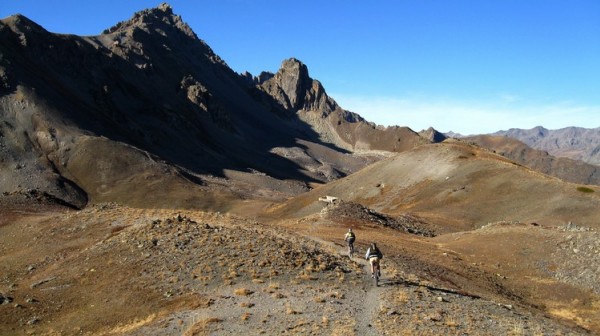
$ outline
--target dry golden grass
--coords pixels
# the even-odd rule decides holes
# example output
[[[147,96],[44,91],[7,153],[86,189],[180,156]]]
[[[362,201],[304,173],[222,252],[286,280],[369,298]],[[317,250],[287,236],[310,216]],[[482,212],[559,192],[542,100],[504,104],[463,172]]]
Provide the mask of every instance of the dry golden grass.
[[[345,299],[345,294],[343,293],[337,292],[339,291],[334,291],[329,294],[330,297],[337,299]]]
[[[455,317],[451,315],[445,317],[445,322],[444,320],[445,325],[451,328],[455,328],[459,326],[459,324]]]
[[[303,271],[297,277],[297,279],[302,280],[310,280],[315,281],[313,280],[318,280],[318,277],[311,274],[309,272]]]
[[[300,314],[302,313],[298,311],[293,308],[289,305],[287,305],[286,310],[286,314],[289,315],[295,315]]]
[[[241,315],[240,319],[244,321],[248,320],[252,315],[251,313],[247,312],[246,312]]]
[[[515,336],[520,336],[525,335],[525,331],[523,322],[519,319],[520,320],[514,320],[508,335]]]
[[[351,318],[343,318],[335,321],[331,329],[331,333],[330,335],[334,336],[338,336],[355,335],[355,333],[354,329],[356,324],[355,320]]]
[[[246,288],[238,288],[234,290],[234,294],[240,296],[247,296],[253,294],[254,292]]]
[[[568,319],[575,321],[585,326],[586,325],[582,319],[579,315],[577,311],[573,309],[561,308],[555,308],[553,309],[549,309],[550,314],[561,318]]]
[[[409,295],[406,289],[398,289],[394,295],[393,294],[392,301],[393,303],[398,305],[402,305],[406,304],[409,300]]]
[[[326,302],[325,298],[324,298],[321,296],[317,296],[313,298],[314,302],[319,303],[324,303]]]
[[[281,293],[274,293],[270,296],[275,299],[279,299],[286,298],[286,295],[285,295]]]
[[[222,322],[222,320],[218,318],[214,317],[210,317],[199,321],[183,332],[182,336],[192,336],[207,335],[210,330],[213,324]]]
[[[107,334],[113,334],[118,335],[133,331],[134,330],[144,325],[149,323],[155,319],[157,314],[153,314],[144,319],[136,320],[128,324],[124,325],[120,325],[110,330]]]
[[[543,336],[544,334],[544,332],[541,326],[540,325],[536,325],[533,329],[532,327],[532,332],[531,330],[533,336]]]

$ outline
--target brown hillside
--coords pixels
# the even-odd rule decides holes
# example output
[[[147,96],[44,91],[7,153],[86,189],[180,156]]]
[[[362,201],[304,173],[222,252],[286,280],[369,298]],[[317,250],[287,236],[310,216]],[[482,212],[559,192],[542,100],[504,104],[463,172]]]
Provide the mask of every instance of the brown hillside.
[[[564,157],[558,157],[550,155],[546,151],[534,149],[522,142],[509,137],[497,136],[478,136],[464,138],[463,140],[476,144],[482,147],[487,148],[516,162],[532,169],[561,179],[570,182],[584,184],[600,185],[600,167],[596,165],[577,160]]]
[[[338,180],[299,196],[272,210],[272,216],[305,216],[319,212],[322,207],[318,200],[319,196],[330,195],[346,201],[356,202],[388,215],[415,214],[448,231],[458,231],[476,228],[491,222],[504,221],[536,222],[545,225],[562,225],[570,221],[587,226],[598,228],[597,219],[600,197],[595,187],[575,185],[541,174],[481,148],[460,142],[446,142],[438,144],[425,145],[376,163],[348,177]]]

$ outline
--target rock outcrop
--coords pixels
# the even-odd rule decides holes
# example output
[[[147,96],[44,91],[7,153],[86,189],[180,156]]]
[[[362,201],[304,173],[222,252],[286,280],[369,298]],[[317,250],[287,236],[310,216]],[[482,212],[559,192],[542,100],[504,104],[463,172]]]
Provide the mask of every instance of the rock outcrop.
[[[270,109],[283,116],[300,122],[295,125],[303,132],[317,132],[319,140],[350,151],[384,151],[399,152],[411,149],[419,145],[431,142],[406,127],[381,127],[369,122],[357,114],[343,109],[328,95],[320,82],[311,78],[305,65],[299,60],[292,58],[283,61],[279,71],[271,77],[261,74],[265,81],[258,80],[258,91],[272,99],[267,100],[271,104]]]
[[[278,72],[271,78],[260,84],[262,88],[278,102],[281,106],[287,110],[302,110],[313,111],[320,110],[325,116],[339,108],[336,102],[328,96],[320,82],[309,77],[308,69],[306,65],[294,58],[290,58],[283,62]]]
[[[426,130],[422,130],[419,134],[426,139],[434,143],[438,143],[443,141],[447,139],[448,138],[447,136],[431,127]]]

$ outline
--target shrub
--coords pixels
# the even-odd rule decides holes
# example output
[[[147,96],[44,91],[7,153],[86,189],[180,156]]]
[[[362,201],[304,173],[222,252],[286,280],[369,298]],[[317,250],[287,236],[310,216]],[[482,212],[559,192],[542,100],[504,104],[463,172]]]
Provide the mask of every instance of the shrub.
[[[584,193],[593,193],[594,191],[593,189],[586,187],[581,186],[576,188],[578,189],[577,190]]]

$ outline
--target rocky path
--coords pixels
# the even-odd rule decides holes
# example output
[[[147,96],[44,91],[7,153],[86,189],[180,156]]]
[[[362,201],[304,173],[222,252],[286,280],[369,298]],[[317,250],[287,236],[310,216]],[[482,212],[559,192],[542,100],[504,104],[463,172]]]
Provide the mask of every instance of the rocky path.
[[[363,268],[365,276],[365,288],[364,299],[362,302],[362,307],[358,307],[359,314],[358,312],[356,319],[357,324],[356,331],[356,335],[378,335],[378,334],[374,326],[374,321],[379,309],[379,296],[383,288],[379,287],[375,287],[373,281],[369,276],[370,272],[369,265],[365,264]]]

